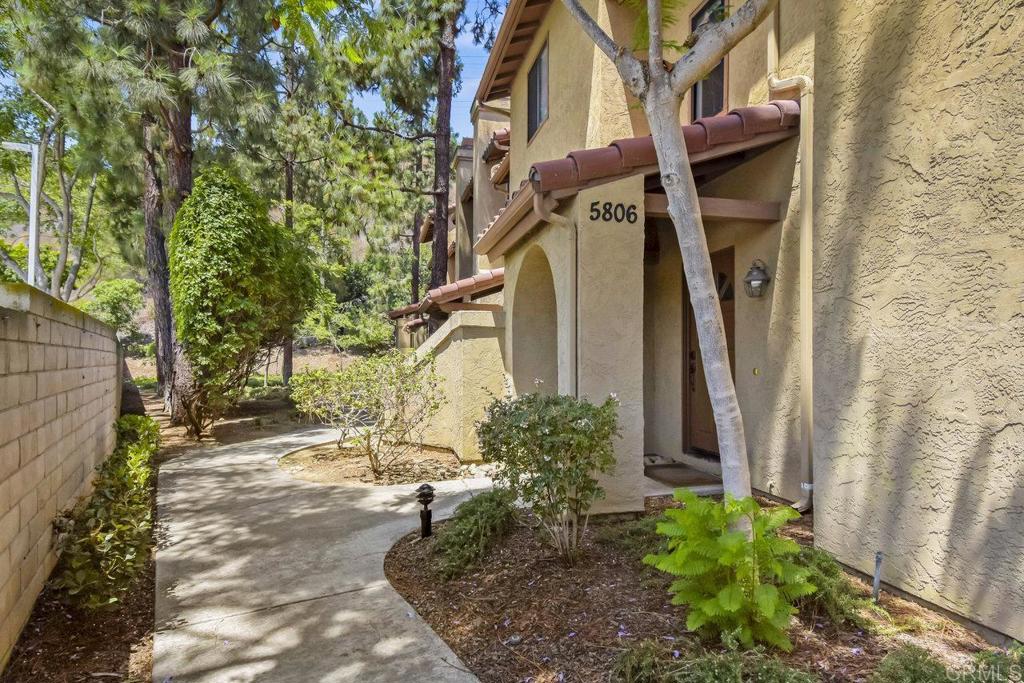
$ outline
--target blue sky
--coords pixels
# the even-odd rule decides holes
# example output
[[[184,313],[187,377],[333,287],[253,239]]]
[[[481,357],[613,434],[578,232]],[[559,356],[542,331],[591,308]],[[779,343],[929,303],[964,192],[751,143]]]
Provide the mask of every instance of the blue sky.
[[[462,80],[460,89],[454,96],[452,106],[452,130],[461,137],[472,137],[472,125],[470,119],[471,104],[488,57],[488,51],[481,46],[473,45],[472,34],[468,31],[462,31],[457,42],[457,51],[462,64]],[[356,98],[356,102],[369,117],[383,107],[380,97],[374,93],[367,93]],[[472,17],[478,4],[478,0],[468,0],[466,14]]]

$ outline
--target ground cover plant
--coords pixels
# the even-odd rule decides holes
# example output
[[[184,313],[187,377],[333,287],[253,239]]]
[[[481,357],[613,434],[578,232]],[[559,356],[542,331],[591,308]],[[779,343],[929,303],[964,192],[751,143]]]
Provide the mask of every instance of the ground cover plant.
[[[438,531],[435,548],[441,559],[439,565],[442,576],[449,579],[463,574],[483,558],[497,542],[506,537],[515,522],[515,496],[510,492],[501,488],[478,494],[458,506],[454,514]]]
[[[675,577],[643,564],[643,555],[663,549],[666,538],[653,530],[665,509],[682,505],[668,496],[647,500],[647,512],[638,519],[606,518],[592,524],[583,536],[581,560],[568,567],[558,560],[545,533],[530,510],[521,510],[518,522],[465,572],[446,580],[435,544],[447,522],[439,523],[434,538],[421,541],[415,533],[400,541],[385,558],[385,571],[392,584],[484,683],[582,681],[607,682],[628,652],[646,648],[665,666],[684,680],[760,681],[765,680],[820,680],[826,683],[867,683],[887,654],[911,643],[924,649],[955,674],[983,671],[977,652],[1007,669],[1004,660],[1014,651],[992,651],[980,637],[954,621],[919,604],[882,592],[881,610],[863,610],[863,626],[845,622],[833,625],[825,613],[815,615],[801,604],[787,633],[793,644],[792,652],[756,648],[740,653],[736,639],[726,637],[729,646],[686,630],[687,608],[672,604],[669,588]],[[780,527],[780,534],[806,545],[813,542],[812,515],[806,514]],[[870,595],[870,585],[847,573],[855,597],[865,601]],[[742,662],[745,678],[698,678],[733,671],[737,661]],[[799,554],[792,559],[803,565]]]
[[[811,571],[794,561],[801,549],[796,542],[779,536],[778,531],[786,522],[799,517],[799,513],[786,505],[765,510],[752,497],[736,500],[729,496],[722,500],[700,497],[687,489],[678,489],[674,496],[684,507],[665,509],[665,519],[658,524],[658,532],[668,539],[668,552],[648,555],[643,561],[677,578],[670,587],[673,603],[688,607],[686,625],[689,630],[720,636],[734,637],[748,649],[759,641],[789,651],[793,645],[786,632],[796,611],[794,600],[813,594],[817,588],[807,580]],[[750,535],[736,526],[746,520],[751,530]]]
[[[444,400],[439,387],[440,379],[435,370],[432,358],[417,363],[396,349],[381,354],[355,360],[340,371],[315,370],[295,375],[291,381],[291,397],[299,411],[338,430],[338,448],[355,448],[366,459],[374,476],[380,478],[405,459],[421,438],[428,421],[440,411]]]
[[[623,650],[615,662],[609,679],[615,683],[724,683],[750,681],[758,683],[816,683],[820,678],[801,670],[788,666],[761,650],[742,651],[731,649],[721,652],[706,651],[684,652],[672,649],[655,641],[644,641]]]
[[[159,430],[153,419],[127,414],[117,421],[118,444],[113,454],[98,468],[93,493],[88,499],[57,520],[57,544],[61,557],[52,582],[73,604],[92,609],[115,606],[147,564],[152,543],[151,491],[153,474],[152,459],[159,446]]]
[[[496,464],[495,484],[513,492],[536,515],[559,555],[569,565],[579,557],[581,538],[586,529],[590,508],[604,493],[597,480],[598,474],[610,471],[614,464],[612,439],[617,433],[617,401],[610,396],[601,406],[569,396],[532,393],[513,398],[497,399],[486,408],[484,420],[478,424],[478,437],[481,452],[485,460]]]

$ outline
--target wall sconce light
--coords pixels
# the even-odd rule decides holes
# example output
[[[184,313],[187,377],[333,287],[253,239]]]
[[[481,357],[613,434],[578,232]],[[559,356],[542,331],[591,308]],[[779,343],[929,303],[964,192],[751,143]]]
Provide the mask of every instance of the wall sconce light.
[[[771,278],[768,274],[765,263],[759,259],[755,259],[743,281],[746,293],[749,297],[756,298],[762,297],[766,291]]]

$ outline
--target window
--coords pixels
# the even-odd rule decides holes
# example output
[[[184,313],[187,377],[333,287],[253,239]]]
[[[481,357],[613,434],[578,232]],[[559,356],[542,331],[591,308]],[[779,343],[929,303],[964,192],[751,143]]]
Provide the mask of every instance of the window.
[[[536,58],[529,72],[528,79],[528,112],[527,116],[528,134],[528,140],[532,138],[543,122],[547,119],[548,113],[548,47],[546,43]]]
[[[725,59],[723,59],[705,79],[695,84],[692,90],[692,120],[707,116],[713,116],[722,112],[725,108]],[[708,0],[691,18],[691,30],[695,30],[702,24],[721,21],[724,17],[726,7],[725,0]]]

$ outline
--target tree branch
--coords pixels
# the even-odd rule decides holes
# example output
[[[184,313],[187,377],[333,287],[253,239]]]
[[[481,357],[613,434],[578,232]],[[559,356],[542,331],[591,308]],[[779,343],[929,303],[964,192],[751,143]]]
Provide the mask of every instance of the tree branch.
[[[219,17],[225,6],[225,0],[216,0],[210,12],[205,15],[202,19],[202,22],[209,26]]]
[[[635,96],[642,99],[648,84],[647,73],[642,63],[624,47],[618,45],[600,26],[581,5],[579,0],[563,0],[563,4],[591,39],[615,65],[623,81]]]
[[[28,273],[20,267],[8,253],[3,245],[0,245],[0,261],[19,278],[23,281],[28,282]]]
[[[372,126],[366,126],[354,123],[342,117],[342,126],[364,131],[388,135],[408,141],[414,142],[434,138],[434,134],[429,132],[421,132],[410,135],[404,134],[394,130]]]
[[[695,32],[696,41],[690,50],[671,66],[671,85],[674,92],[681,97],[695,83],[709,73],[734,46],[753,31],[778,4],[778,0],[748,0],[726,20],[702,27]]]

